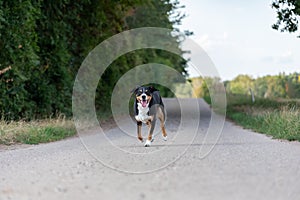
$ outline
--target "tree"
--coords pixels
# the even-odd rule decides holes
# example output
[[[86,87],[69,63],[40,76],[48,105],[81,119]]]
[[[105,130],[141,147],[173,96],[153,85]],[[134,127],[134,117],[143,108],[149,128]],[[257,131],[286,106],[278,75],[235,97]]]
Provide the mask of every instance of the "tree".
[[[264,96],[266,98],[285,98],[286,96],[286,79],[285,75],[280,75],[282,74],[275,76],[267,76],[266,79],[268,83],[268,88]]]
[[[254,81],[254,92],[255,96],[262,98],[264,97],[268,89],[268,81],[266,77],[260,77],[255,80]]]
[[[179,24],[183,16],[176,9],[180,7],[177,0],[128,0],[124,1],[94,0],[11,0],[0,0],[0,92],[1,96],[0,105],[0,113],[2,118],[10,120],[40,118],[47,117],[57,113],[72,114],[71,105],[72,87],[75,76],[83,60],[91,50],[104,40],[120,32],[137,27],[151,26],[175,29],[175,25]],[[137,65],[152,62],[165,64],[186,75],[186,64],[181,58],[164,51],[147,49],[124,55],[113,62],[103,75],[97,89],[97,97],[95,103],[96,108],[107,108],[110,102],[110,96],[116,82],[123,74]],[[180,49],[180,40],[174,36],[175,45]],[[169,90],[162,89],[163,93],[167,96],[171,95]]]
[[[176,25],[180,24],[185,15],[181,13],[177,10],[183,7],[178,4],[180,4],[178,0],[173,1],[169,0],[162,1],[152,0],[145,0],[143,4],[141,4],[132,10],[132,14],[125,18],[126,25],[130,28],[149,27],[158,27],[167,28],[173,30],[177,30]],[[187,62],[179,56],[163,50],[155,49],[144,49],[136,51],[133,56],[135,56],[134,60],[136,60],[135,65],[139,65],[147,63],[158,63],[170,66],[180,72],[183,76],[187,76],[186,66],[187,68]],[[156,86],[160,91],[162,96],[169,97],[173,96],[172,92],[168,89],[158,85]],[[178,51],[182,54],[187,53],[180,50],[180,45],[181,41],[179,37],[174,36],[174,44],[177,44]],[[185,30],[185,35],[190,35],[193,33]],[[181,80],[181,82],[185,82],[185,80]]]
[[[37,52],[39,51],[38,42],[38,37],[35,31],[36,21],[39,17],[40,13],[40,5],[39,1],[26,0],[20,1],[6,1],[0,0],[0,60],[0,92],[1,96],[0,105],[0,113],[2,118],[9,119],[15,119],[30,116],[34,111],[36,107],[36,103],[30,97],[30,93],[26,88],[26,86],[31,79],[32,71],[38,69],[40,61]]]
[[[289,75],[285,78],[287,79],[286,84],[286,92],[288,97],[291,98],[300,98],[300,74],[298,73],[294,73]]]
[[[233,80],[232,80],[228,86],[230,87],[228,88],[226,88],[228,92],[230,92],[234,94],[248,94],[249,90],[250,89],[251,89],[253,85],[253,81],[251,77],[247,75],[239,75]]]
[[[298,30],[298,26],[300,13],[300,0],[274,0],[272,3],[272,8],[276,9],[277,15],[277,21],[272,27],[273,29],[278,30],[282,32],[295,32]]]

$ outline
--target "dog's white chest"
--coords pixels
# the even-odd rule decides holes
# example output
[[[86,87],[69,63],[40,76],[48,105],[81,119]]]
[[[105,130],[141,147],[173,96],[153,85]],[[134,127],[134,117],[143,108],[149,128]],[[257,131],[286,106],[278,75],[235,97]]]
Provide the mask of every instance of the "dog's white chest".
[[[138,108],[139,114],[135,116],[135,118],[137,121],[141,121],[141,122],[145,123],[152,118],[148,115],[149,109],[149,107],[142,107],[142,106],[139,102],[138,104]]]

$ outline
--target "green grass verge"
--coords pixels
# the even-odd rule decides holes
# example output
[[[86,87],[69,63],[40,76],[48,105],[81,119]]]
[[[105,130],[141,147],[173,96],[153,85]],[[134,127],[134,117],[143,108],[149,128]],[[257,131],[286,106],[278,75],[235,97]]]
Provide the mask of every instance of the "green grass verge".
[[[73,136],[75,134],[75,130],[63,127],[47,126],[48,127],[43,127],[39,128],[35,127],[36,128],[32,128],[26,133],[28,134],[18,134],[16,140],[19,142],[27,144],[35,144],[51,142],[56,141],[63,139],[67,137]]]
[[[72,136],[76,134],[76,130],[71,120],[67,120],[62,118],[52,119],[36,121],[27,122],[23,121],[16,121],[18,122],[12,121],[13,122],[0,121],[0,144],[9,145],[20,143],[29,144],[36,144],[56,141]]]
[[[258,99],[253,103],[250,96],[246,95],[239,95],[227,94],[227,117],[243,127],[257,132],[266,134],[271,136],[277,139],[283,139],[291,141],[300,141],[300,100],[286,100]],[[205,100],[210,98],[204,98]]]
[[[67,119],[63,116],[60,116],[54,119],[50,119],[27,121],[10,121],[0,120],[0,144],[4,145],[25,144],[35,144],[52,142],[64,139],[68,137],[74,136],[77,132],[74,123],[71,119]],[[101,124],[102,128],[110,128],[115,126],[112,116],[111,112],[102,112],[98,114],[98,119]]]
[[[227,116],[235,122],[245,128],[253,130],[260,133],[264,133],[273,137],[277,139],[283,139],[291,141],[296,141],[294,140],[300,141],[300,112],[292,109],[288,110],[284,109],[280,110],[269,111],[263,112],[257,115],[255,115],[238,111],[232,111],[227,112]]]

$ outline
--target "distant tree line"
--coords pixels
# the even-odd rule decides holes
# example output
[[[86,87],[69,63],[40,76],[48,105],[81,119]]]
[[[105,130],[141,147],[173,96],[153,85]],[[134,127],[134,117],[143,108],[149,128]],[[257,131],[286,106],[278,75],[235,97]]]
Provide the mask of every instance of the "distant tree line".
[[[184,16],[178,10],[180,6],[177,0],[125,0],[118,1],[96,0],[0,0],[0,91],[1,95],[0,110],[2,118],[9,120],[42,118],[58,113],[62,113],[71,116],[71,109],[72,87],[75,76],[85,56],[97,45],[102,41],[113,35],[129,29],[148,26],[174,29]],[[102,77],[97,89],[95,105],[99,112],[109,110],[111,92],[116,82],[125,72],[138,65],[151,62],[156,62],[173,67],[186,76],[186,62],[178,56],[161,50],[147,49],[137,51],[120,57],[108,68]],[[165,96],[173,95],[168,89],[160,88]],[[181,40],[177,40],[179,49]]]
[[[240,75],[230,81],[225,81],[224,85],[228,94],[240,94],[245,95],[250,94],[250,88],[255,96],[261,98],[287,98],[291,99],[300,98],[300,73],[295,72],[287,75],[284,73],[277,75],[269,75],[261,77],[255,79],[248,75]],[[209,96],[208,86],[214,87],[214,83],[220,82],[220,79],[210,78],[204,78],[201,77],[197,78],[192,78],[191,81],[193,86],[195,97],[204,97]]]

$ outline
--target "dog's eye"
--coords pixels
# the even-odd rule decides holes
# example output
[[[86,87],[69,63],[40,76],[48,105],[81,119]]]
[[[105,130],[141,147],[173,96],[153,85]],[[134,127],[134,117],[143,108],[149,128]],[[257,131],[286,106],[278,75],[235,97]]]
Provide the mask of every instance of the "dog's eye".
[[[148,90],[145,90],[145,92],[148,92]]]
[[[139,90],[139,92],[142,92],[142,90]]]

